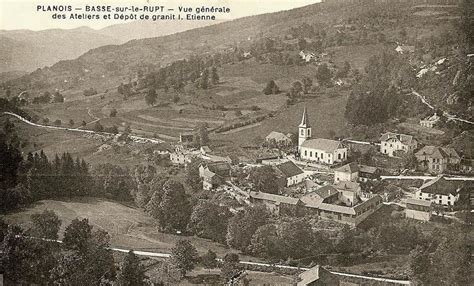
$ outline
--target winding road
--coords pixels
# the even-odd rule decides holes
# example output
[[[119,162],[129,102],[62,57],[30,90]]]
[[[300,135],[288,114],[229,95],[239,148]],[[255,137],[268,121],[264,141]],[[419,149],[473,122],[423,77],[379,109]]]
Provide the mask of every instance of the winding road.
[[[330,271],[331,273],[342,276],[348,277],[359,278],[376,281],[384,282],[393,283],[401,285],[411,285],[411,282],[408,280],[403,280],[393,279],[378,277],[374,277],[362,275],[332,271]],[[138,251],[127,249],[113,247],[109,247],[110,250],[124,253],[128,253],[130,251],[137,255],[142,256],[154,258],[169,258],[172,256],[167,253],[160,253],[144,251]],[[284,269],[300,270],[305,271],[311,268],[297,267],[284,265],[261,263],[257,262],[245,261],[240,261],[239,264],[267,267],[272,267]],[[22,236],[18,235],[15,237],[19,238],[21,237],[30,239],[53,242],[63,243],[61,240],[57,240],[27,236]],[[222,261],[222,259],[217,259],[218,261]]]
[[[443,115],[450,120],[452,120],[469,124],[473,124],[474,126],[474,122],[464,119],[460,118],[455,115],[449,113],[445,111],[443,111]],[[419,93],[414,90],[412,90],[412,94],[418,97],[422,102],[423,103],[431,109],[434,110],[436,110],[436,108],[427,101],[426,97],[425,97]]]
[[[40,128],[69,131],[76,132],[86,133],[91,134],[95,134],[111,136],[115,136],[117,134],[105,132],[98,132],[96,131],[77,128],[71,128],[56,126],[44,125],[32,122],[21,116],[11,112],[3,112],[3,114],[15,117],[25,123],[32,126]],[[139,143],[153,143],[157,144],[165,142],[164,141],[157,139],[148,138],[134,135],[129,135],[129,138],[133,140],[134,142]]]

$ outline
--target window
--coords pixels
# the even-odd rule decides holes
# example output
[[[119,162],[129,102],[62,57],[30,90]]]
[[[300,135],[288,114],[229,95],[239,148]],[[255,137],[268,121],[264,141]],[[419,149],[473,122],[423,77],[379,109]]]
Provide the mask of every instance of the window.
[[[305,150],[304,153],[305,156],[307,156],[307,150]]]
[[[302,128],[301,130],[301,136],[305,135],[304,134],[304,130]]]
[[[325,158],[324,157],[324,153],[321,153],[321,159]]]
[[[311,154],[308,156],[312,157],[312,151],[311,150],[309,154]]]
[[[312,136],[311,135],[311,131],[312,130],[308,129],[307,134],[308,137]]]
[[[341,154],[339,153],[338,155],[338,159],[341,159]]]

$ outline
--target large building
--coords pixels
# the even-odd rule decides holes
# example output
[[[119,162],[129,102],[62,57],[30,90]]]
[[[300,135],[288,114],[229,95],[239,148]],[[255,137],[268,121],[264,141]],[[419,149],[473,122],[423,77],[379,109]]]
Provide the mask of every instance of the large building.
[[[461,158],[457,152],[452,148],[448,147],[426,146],[415,153],[419,166],[422,170],[426,170],[431,173],[436,173],[440,174],[448,170],[458,170],[461,160]]]
[[[396,156],[396,151],[405,153],[412,152],[416,149],[417,145],[417,140],[412,137],[413,136],[403,134],[399,134],[388,132],[381,136],[380,152],[385,155],[392,157]]]
[[[432,203],[433,202],[424,200],[416,199],[408,199],[406,202],[406,208],[405,213],[407,218],[410,218],[423,221],[428,221],[431,219],[432,209]]]
[[[445,206],[452,206],[456,204],[460,197],[461,185],[460,181],[450,181],[446,180],[443,176],[439,176],[432,180],[425,183],[416,191],[415,196],[418,199],[423,200],[430,201],[434,204]]]
[[[303,114],[302,120],[299,126],[298,139],[298,148],[301,159],[331,165],[340,162],[344,162],[347,158],[347,148],[340,141],[320,138],[315,139],[311,139],[312,135],[311,127],[309,123],[307,111],[305,107]]]

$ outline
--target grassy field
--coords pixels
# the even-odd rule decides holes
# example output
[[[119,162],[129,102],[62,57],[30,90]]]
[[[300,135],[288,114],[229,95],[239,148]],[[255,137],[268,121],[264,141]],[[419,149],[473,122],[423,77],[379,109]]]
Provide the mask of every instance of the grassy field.
[[[4,216],[6,222],[18,224],[27,229],[31,223],[30,215],[36,213],[41,213],[44,209],[54,210],[62,221],[60,236],[61,238],[65,228],[73,219],[78,218],[80,219],[87,218],[90,224],[97,229],[102,229],[108,232],[111,238],[111,246],[128,249],[140,250],[169,253],[177,240],[185,238],[191,240],[193,244],[201,254],[206,252],[210,249],[217,253],[221,257],[231,250],[219,244],[208,240],[195,237],[188,237],[180,235],[167,234],[159,232],[156,226],[155,220],[139,209],[116,202],[103,199],[91,198],[77,198],[70,200],[42,200],[27,208]],[[241,259],[258,261],[258,259],[242,255]]]

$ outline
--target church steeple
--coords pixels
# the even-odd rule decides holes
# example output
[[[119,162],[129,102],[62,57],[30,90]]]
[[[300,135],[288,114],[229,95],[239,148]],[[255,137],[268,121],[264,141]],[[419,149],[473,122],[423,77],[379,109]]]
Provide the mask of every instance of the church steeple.
[[[301,123],[300,123],[299,127],[310,127],[308,121],[308,119],[307,110],[305,106],[304,109]]]
[[[310,138],[311,138],[311,129],[309,121],[307,111],[305,106],[303,113],[302,119],[301,122],[299,126],[298,139],[298,150],[300,150],[303,143],[305,141]]]

